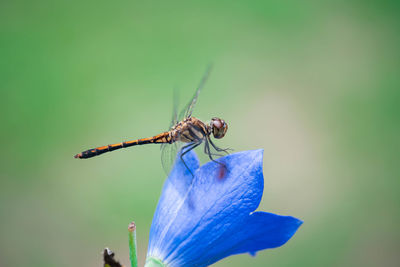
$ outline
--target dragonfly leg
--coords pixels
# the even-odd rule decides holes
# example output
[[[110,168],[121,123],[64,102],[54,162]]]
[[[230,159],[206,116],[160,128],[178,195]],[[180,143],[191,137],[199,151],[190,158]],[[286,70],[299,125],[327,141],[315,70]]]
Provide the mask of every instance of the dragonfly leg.
[[[211,152],[208,141],[206,138],[205,142],[205,146],[204,151],[209,157],[213,162],[215,162],[221,166],[221,167],[218,172],[218,178],[220,179],[224,178],[228,170],[227,166],[223,163],[216,160],[214,160],[212,156],[223,156],[221,155],[211,153]]]
[[[221,155],[211,153],[211,150],[207,138],[205,141],[205,148],[204,150],[207,155],[208,153],[209,158],[214,162],[215,162],[221,166],[221,167],[218,172],[218,178],[220,179],[224,178],[228,170],[227,166],[223,163],[216,160],[214,160],[212,156],[223,156]]]
[[[187,169],[188,169],[192,176],[194,176],[193,172],[191,170],[187,165],[183,158],[184,155],[193,149],[201,144],[202,143],[192,143],[187,145],[183,147],[182,147],[181,151],[182,151],[180,154],[180,158],[181,160],[184,164]]]
[[[210,140],[205,139],[204,153],[205,152],[209,157],[211,161],[212,159],[212,161],[217,163],[225,167],[226,168],[225,164],[222,163],[214,159],[213,156],[221,156],[223,155],[215,154],[211,153],[211,152],[208,141]]]
[[[221,151],[227,154],[229,154],[228,150],[229,151],[233,151],[233,149],[231,148],[224,148],[226,149],[218,147],[212,142],[210,137],[208,137],[207,140],[212,146],[216,151],[221,152]]]
[[[228,150],[229,151],[233,151],[234,150],[230,148],[224,149],[218,147],[212,142],[211,138],[208,137],[207,140],[212,146],[216,151],[221,152],[221,151],[227,154],[229,154]]]
[[[204,149],[204,153],[207,154],[212,161],[217,162],[217,161],[215,160],[210,156],[221,157],[224,155],[213,153],[212,153],[208,143],[205,142]]]

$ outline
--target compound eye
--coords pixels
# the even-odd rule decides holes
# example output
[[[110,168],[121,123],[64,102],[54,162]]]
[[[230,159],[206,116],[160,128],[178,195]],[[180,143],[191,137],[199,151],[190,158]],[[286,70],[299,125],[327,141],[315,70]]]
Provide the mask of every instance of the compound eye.
[[[213,118],[211,122],[213,135],[213,136],[218,139],[223,138],[227,130],[227,125],[224,121],[224,120],[217,118]]]
[[[221,129],[223,126],[223,122],[222,124],[221,120],[217,119],[218,120],[214,120],[213,123],[214,127],[218,129]]]

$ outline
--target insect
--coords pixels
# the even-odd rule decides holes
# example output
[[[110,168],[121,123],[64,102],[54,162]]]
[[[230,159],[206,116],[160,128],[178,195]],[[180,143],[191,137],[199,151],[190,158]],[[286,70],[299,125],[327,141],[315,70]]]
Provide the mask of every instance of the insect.
[[[220,139],[224,137],[227,131],[228,127],[227,123],[222,119],[216,117],[212,118],[209,125],[200,120],[191,116],[201,90],[204,86],[211,70],[211,66],[209,66],[200,82],[194,95],[191,100],[181,112],[177,114],[176,104],[175,102],[173,116],[170,127],[170,130],[151,137],[134,140],[99,147],[87,150],[75,155],[74,158],[85,159],[97,156],[107,152],[138,145],[151,144],[161,144],[161,157],[164,170],[168,173],[175,159],[178,146],[180,146],[180,158],[188,170],[192,173],[183,158],[186,153],[204,143],[204,151],[212,161],[216,162],[225,167],[225,165],[215,160],[213,156],[222,156],[211,152],[210,146],[218,152],[228,153],[228,149],[223,149],[216,146],[211,139],[211,134],[215,139]]]

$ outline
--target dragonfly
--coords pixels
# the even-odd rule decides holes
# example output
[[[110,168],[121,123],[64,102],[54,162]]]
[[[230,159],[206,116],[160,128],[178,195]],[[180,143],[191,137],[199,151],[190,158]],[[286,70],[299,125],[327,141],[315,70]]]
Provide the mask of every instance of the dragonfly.
[[[204,143],[204,153],[213,161],[226,168],[224,164],[214,159],[214,157],[223,155],[217,153],[223,152],[227,154],[230,149],[224,149],[215,145],[211,138],[212,135],[215,139],[220,139],[224,137],[228,129],[227,123],[222,119],[217,117],[213,117],[208,124],[199,119],[192,116],[193,111],[197,101],[198,97],[208,78],[212,67],[209,65],[199,84],[192,98],[182,111],[178,115],[177,110],[176,95],[174,98],[174,105],[173,114],[169,130],[151,137],[145,138],[92,148],[75,155],[74,157],[80,159],[87,159],[109,152],[128,147],[147,144],[161,144],[161,159],[164,170],[168,174],[170,169],[174,162],[178,151],[181,160],[193,176],[192,172],[184,160],[183,156],[200,145]],[[218,152],[215,154],[212,148]]]

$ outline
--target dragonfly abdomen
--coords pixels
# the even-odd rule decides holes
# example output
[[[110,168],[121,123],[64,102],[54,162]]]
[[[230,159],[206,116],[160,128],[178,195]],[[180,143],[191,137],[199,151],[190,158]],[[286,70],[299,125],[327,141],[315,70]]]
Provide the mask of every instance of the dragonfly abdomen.
[[[81,153],[75,155],[74,157],[76,158],[80,158],[84,159],[93,157],[108,152],[132,146],[139,145],[154,143],[171,143],[171,137],[169,132],[165,132],[158,135],[148,138],[144,138],[131,141],[128,141],[120,143],[104,146],[91,149],[84,151]]]

